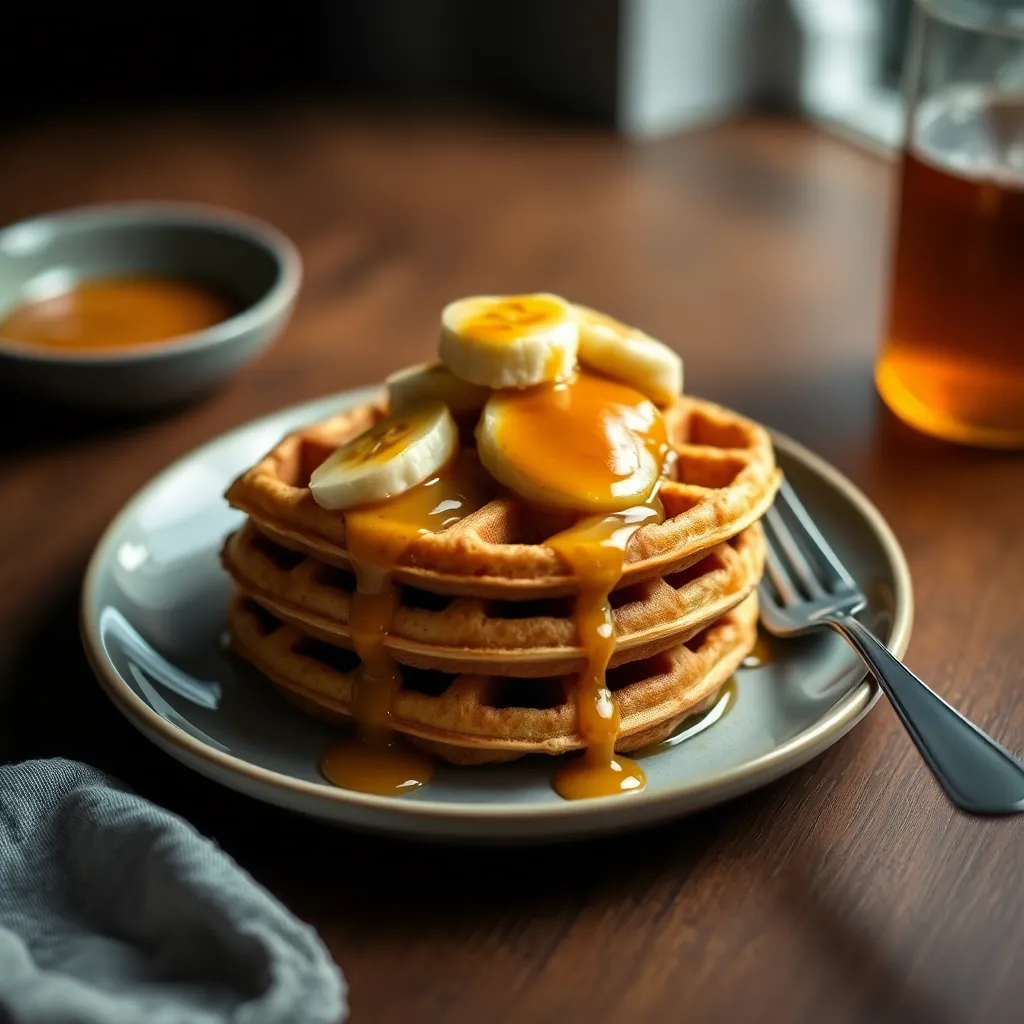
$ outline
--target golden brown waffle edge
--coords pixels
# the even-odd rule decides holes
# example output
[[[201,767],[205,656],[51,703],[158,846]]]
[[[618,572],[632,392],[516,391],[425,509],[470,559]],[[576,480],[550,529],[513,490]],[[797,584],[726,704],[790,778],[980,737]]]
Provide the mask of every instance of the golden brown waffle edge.
[[[465,597],[450,598],[404,587],[385,644],[399,663],[418,668],[526,677],[565,674],[582,669],[586,662],[569,598],[507,602]],[[617,644],[610,667],[651,656],[688,639],[744,599],[760,580],[764,558],[764,538],[760,524],[753,524],[730,541],[715,546],[702,560],[681,573],[640,582],[613,595],[613,619]],[[352,575],[269,541],[250,521],[226,540],[221,559],[239,590],[279,618],[318,638],[343,647],[352,647],[347,621],[355,582]]]
[[[573,678],[515,679],[403,669],[404,685],[392,708],[395,729],[449,762],[464,764],[509,760],[530,753],[559,754],[584,747],[584,740],[577,734],[572,693]],[[665,738],[682,719],[707,705],[728,680],[755,643],[758,611],[756,593],[750,596],[688,642],[644,660],[632,662],[610,671],[607,678],[622,719],[616,750],[631,751]],[[347,722],[356,656],[304,634],[297,628],[271,616],[244,595],[235,594],[229,607],[229,628],[235,649],[294,701],[324,719]]]
[[[680,571],[700,560],[706,552],[756,522],[770,505],[781,478],[767,431],[756,423],[712,403],[685,396],[664,412],[669,440],[676,454],[676,479],[663,481],[661,493],[667,520],[639,528],[628,545],[621,587]],[[395,570],[395,579],[433,593],[516,600],[573,594],[577,584],[563,560],[541,541],[555,531],[530,508],[506,492],[444,532],[423,535],[411,544]],[[317,507],[306,484],[310,473],[334,448],[366,429],[385,413],[381,403],[355,408],[291,433],[233,483],[225,494],[230,504],[248,514],[263,534],[280,544],[344,569],[351,564],[345,548],[344,515]]]

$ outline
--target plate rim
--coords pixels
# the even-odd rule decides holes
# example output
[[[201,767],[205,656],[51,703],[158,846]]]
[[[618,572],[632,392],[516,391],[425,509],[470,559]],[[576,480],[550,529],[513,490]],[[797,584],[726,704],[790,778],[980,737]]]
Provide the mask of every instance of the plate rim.
[[[657,809],[680,804],[679,817],[693,804],[710,805],[751,790],[797,768],[841,738],[865,716],[881,694],[877,684],[866,675],[820,719],[795,736],[750,761],[645,797],[641,794],[627,801],[616,796],[541,805],[494,802],[462,804],[427,800],[408,801],[345,790],[278,772],[209,746],[160,715],[123,680],[104,651],[98,630],[99,610],[93,606],[100,568],[110,560],[113,538],[133,509],[182,465],[203,456],[207,450],[280,418],[299,418],[335,403],[350,406],[376,397],[381,388],[372,386],[331,393],[259,416],[222,433],[182,454],[145,482],[124,503],[99,538],[90,557],[81,587],[79,626],[88,661],[104,692],[131,724],[175,759],[217,783],[253,795],[254,785],[344,809],[394,818],[387,830],[416,832],[441,819],[481,822],[520,820],[538,822],[601,818],[617,807],[628,817],[632,807],[647,821],[662,817]],[[857,486],[829,462],[786,434],[769,429],[773,445],[827,481],[861,515],[882,547],[894,579],[894,616],[887,648],[901,658],[908,648],[914,615],[913,589],[908,563],[897,538],[879,510]],[[245,786],[224,781],[238,775]]]

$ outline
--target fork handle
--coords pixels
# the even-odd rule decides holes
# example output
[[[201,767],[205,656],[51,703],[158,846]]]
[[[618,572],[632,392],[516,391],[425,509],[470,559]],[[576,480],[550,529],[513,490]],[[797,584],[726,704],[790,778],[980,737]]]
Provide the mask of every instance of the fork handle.
[[[844,636],[862,657],[895,709],[915,744],[949,798],[965,812],[982,815],[1006,814],[1024,811],[1024,764],[956,711],[899,661],[866,626],[850,615],[837,614],[824,620]]]

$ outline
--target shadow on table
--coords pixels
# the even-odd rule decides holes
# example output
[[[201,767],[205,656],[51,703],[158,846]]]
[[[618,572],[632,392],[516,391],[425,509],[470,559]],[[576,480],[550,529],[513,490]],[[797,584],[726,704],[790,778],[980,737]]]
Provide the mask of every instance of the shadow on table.
[[[864,1017],[878,1022],[928,1022],[932,1024],[954,1024],[965,1019],[963,1007],[950,1000],[941,980],[931,971],[915,978],[913,969],[916,947],[901,948],[888,930],[894,910],[890,905],[875,915],[874,929],[870,928],[869,911],[864,901],[852,902],[841,887],[826,888],[808,882],[819,875],[821,862],[829,856],[818,841],[798,849],[780,884],[792,926],[805,932],[806,948],[813,948],[821,961],[830,964],[837,1002],[859,1008]]]
[[[119,410],[79,409],[20,392],[0,383],[0,467],[9,458],[26,456],[123,435],[164,421],[202,404],[210,398],[209,393],[181,402],[152,410]]]

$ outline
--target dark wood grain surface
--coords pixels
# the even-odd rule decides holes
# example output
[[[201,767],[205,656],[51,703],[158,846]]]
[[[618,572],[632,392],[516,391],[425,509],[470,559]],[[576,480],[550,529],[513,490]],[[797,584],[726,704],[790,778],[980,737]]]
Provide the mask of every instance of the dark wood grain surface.
[[[797,124],[745,121],[654,144],[631,146],[604,134],[446,116],[410,119],[309,107],[248,114],[178,115],[26,128],[0,141],[0,222],[82,202],[128,198],[187,198],[239,208],[272,221],[296,239],[307,276],[294,322],[270,352],[213,398],[170,415],[114,421],[55,411],[4,393],[0,457],[0,732],[5,758],[61,754],[92,760],[192,820],[320,932],[348,976],[354,1022],[691,1021],[1016,1021],[1024,1016],[1024,820],[971,821],[951,811],[885,703],[832,751],[765,790],[667,828],[573,847],[514,851],[420,848],[329,830],[218,789],[149,747],[107,704],[92,680],[76,639],[76,599],[83,567],[100,532],[125,500],[166,462],[225,429],[288,403],[371,381],[435,349],[438,309],[452,296],[479,291],[555,290],[634,322],[678,347],[686,359],[688,390],[730,404],[804,441],[852,477],[886,514],[910,558],[918,605],[908,663],[997,738],[1024,746],[1024,461],[1018,456],[957,449],[911,434],[880,407],[869,376],[882,311],[892,173],[888,164]]]

